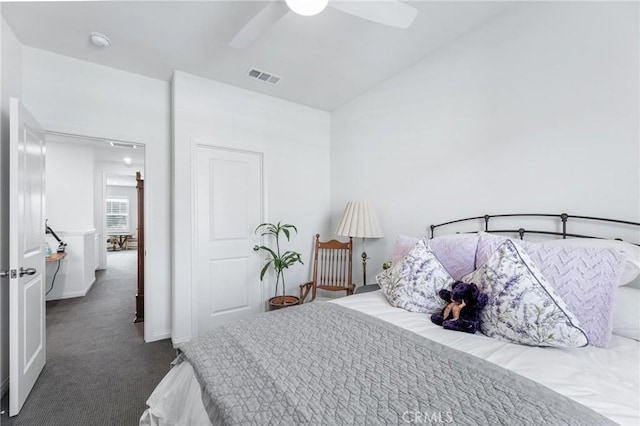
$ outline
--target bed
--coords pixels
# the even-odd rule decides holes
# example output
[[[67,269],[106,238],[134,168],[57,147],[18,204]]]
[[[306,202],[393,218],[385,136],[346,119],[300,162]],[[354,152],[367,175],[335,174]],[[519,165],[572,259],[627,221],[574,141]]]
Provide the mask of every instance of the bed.
[[[640,343],[638,339],[638,290],[616,285],[611,292],[613,332],[601,347],[590,345],[578,348],[529,346],[492,338],[480,333],[471,334],[447,330],[432,323],[424,312],[413,312],[391,305],[387,288],[326,302],[317,302],[257,316],[210,332],[207,336],[182,346],[176,364],[153,392],[147,403],[149,407],[141,417],[140,425],[276,424],[395,424],[418,423],[485,424],[640,424]]]

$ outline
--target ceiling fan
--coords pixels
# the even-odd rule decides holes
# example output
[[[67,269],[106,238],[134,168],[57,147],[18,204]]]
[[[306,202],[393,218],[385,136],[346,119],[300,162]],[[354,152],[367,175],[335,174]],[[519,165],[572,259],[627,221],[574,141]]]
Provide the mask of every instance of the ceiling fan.
[[[388,26],[405,29],[410,26],[417,14],[417,9],[397,0],[350,0],[346,1],[336,0],[285,0],[287,1],[272,0],[245,25],[234,37],[230,42],[230,46],[236,48],[243,48],[247,47],[281,18],[290,11],[305,16],[311,16],[322,12],[327,5],[346,13]]]

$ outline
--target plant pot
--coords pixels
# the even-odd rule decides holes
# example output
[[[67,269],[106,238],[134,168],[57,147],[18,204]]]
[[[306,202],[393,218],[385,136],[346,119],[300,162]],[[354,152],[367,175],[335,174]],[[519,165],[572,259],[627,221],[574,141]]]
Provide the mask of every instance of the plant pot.
[[[275,310],[297,305],[299,304],[299,298],[295,296],[284,295],[286,296],[279,296],[273,297],[269,299],[269,310]]]

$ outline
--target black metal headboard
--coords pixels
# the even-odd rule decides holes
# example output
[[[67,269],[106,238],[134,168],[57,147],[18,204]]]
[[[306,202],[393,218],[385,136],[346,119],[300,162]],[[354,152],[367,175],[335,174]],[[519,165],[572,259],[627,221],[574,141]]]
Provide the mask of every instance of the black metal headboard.
[[[572,233],[567,232],[567,223],[569,219],[577,219],[602,223],[609,223],[636,227],[640,231],[640,222],[585,216],[571,215],[564,213],[559,214],[506,214],[488,215],[472,217],[450,221],[434,225],[430,225],[431,238],[433,238],[436,228],[463,222],[484,220],[484,231],[491,233],[517,233],[522,240],[525,234],[549,235],[562,237],[564,240],[568,237],[581,238],[593,238],[600,239],[604,237]],[[515,229],[490,229],[490,219],[495,218],[557,218],[561,220],[562,232],[555,231],[537,230],[521,228]],[[636,245],[640,245],[636,242],[631,242]],[[477,231],[467,231],[469,232],[478,232]]]

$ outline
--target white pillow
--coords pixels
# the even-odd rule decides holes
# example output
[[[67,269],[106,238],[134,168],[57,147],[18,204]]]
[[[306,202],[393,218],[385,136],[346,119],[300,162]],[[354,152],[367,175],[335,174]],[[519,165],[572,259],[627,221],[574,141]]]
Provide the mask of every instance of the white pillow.
[[[614,304],[613,319],[613,334],[629,338],[640,341],[640,290],[628,287],[619,287],[616,292]]]
[[[626,261],[625,268],[619,283],[620,286],[628,284],[635,280],[640,274],[640,247],[623,241],[588,238],[574,238],[572,239],[564,239],[544,241],[544,244],[551,245],[594,248],[607,248],[620,250],[626,254]]]

